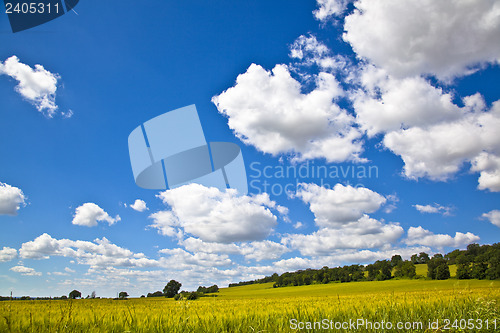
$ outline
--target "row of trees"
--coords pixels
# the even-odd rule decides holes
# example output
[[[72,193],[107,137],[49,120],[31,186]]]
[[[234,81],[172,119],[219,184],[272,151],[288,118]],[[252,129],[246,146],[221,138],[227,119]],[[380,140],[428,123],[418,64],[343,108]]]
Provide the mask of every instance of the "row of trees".
[[[395,255],[389,260],[380,260],[366,266],[354,265],[331,268],[325,266],[320,269],[310,269],[288,272],[279,275],[275,273],[262,279],[229,284],[230,287],[260,283],[274,282],[274,287],[307,285],[317,283],[367,281],[381,281],[393,278],[416,278],[416,264],[427,264],[427,278],[441,280],[450,278],[450,272],[449,265],[457,264],[457,271],[456,278],[461,279],[500,279],[500,242],[492,245],[485,245],[471,244],[467,246],[467,250],[455,250],[445,255],[436,254],[431,258],[427,253],[423,252],[411,256],[410,260],[403,260],[400,255]]]
[[[163,291],[157,291],[152,293],[148,293],[146,297],[164,297],[171,298],[175,297],[178,293],[182,285],[181,283],[175,280],[170,280],[164,288]]]
[[[199,286],[196,292],[190,292],[182,291],[180,294],[179,291],[182,285],[181,283],[175,280],[170,280],[167,284],[163,289],[163,291],[157,291],[153,293],[148,293],[146,297],[160,297],[175,298],[177,299],[185,297],[183,295],[194,293],[189,299],[195,299],[207,293],[214,293],[219,291],[219,287],[217,285],[213,285],[209,287]],[[52,299],[72,299],[82,298],[81,292],[77,290],[72,290],[67,296],[56,297]],[[129,296],[127,292],[123,291],[118,294],[118,299],[127,299]],[[11,297],[0,297],[0,301],[14,299]],[[94,290],[91,295],[87,296],[87,298],[96,298],[96,294]],[[26,300],[34,299],[28,296],[24,296],[19,299]],[[50,299],[52,298],[42,298],[45,299]],[[141,297],[145,297],[143,294]]]
[[[467,250],[456,250],[446,255],[448,262],[452,262],[457,265],[457,270],[456,275],[458,279],[500,279],[500,242],[492,245],[484,245],[480,246],[477,244],[470,244],[467,248]]]

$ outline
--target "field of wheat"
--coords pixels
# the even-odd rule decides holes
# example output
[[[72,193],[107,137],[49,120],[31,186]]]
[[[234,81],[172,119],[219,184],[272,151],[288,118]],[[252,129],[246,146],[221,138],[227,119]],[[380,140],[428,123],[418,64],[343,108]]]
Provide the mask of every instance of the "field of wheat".
[[[265,284],[221,289],[216,297],[206,297],[193,301],[176,301],[164,298],[148,298],[123,300],[101,299],[29,301],[0,301],[0,332],[297,332],[324,332],[328,331],[353,332],[381,332],[380,323],[384,323],[387,332],[422,332],[445,331],[494,332],[500,330],[500,281],[456,280],[435,281],[419,280],[392,280],[379,282],[365,282],[278,288],[272,288],[272,284]],[[398,329],[398,323],[405,325]],[[359,326],[361,319],[365,325]]]

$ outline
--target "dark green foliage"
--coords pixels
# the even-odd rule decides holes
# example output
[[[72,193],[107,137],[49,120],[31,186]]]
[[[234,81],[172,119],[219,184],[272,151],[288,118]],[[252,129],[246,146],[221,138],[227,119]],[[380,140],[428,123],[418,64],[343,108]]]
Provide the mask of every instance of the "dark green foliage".
[[[435,278],[438,280],[445,280],[450,278],[450,272],[449,267],[446,263],[442,263],[436,267],[436,273]]]
[[[398,264],[395,269],[394,276],[397,277],[414,278],[416,275],[416,268],[414,264],[410,261],[405,261]]]
[[[398,266],[401,262],[402,265],[403,261],[403,260],[401,256],[399,255],[394,255],[393,257],[392,255],[391,262],[391,266],[394,267]]]
[[[415,254],[411,256],[411,262],[415,264],[426,264],[430,259],[428,254],[424,252],[421,252],[419,255]]]
[[[204,294],[202,293],[193,291],[193,292],[182,291],[174,296],[174,300],[195,300],[199,298]]]
[[[128,297],[129,296],[127,292],[126,292],[123,291],[119,293],[119,297],[120,299],[124,299]]]
[[[149,293],[148,292],[147,297],[163,297],[164,295],[164,293],[160,291],[157,291],[153,293]]]
[[[219,287],[216,285],[215,285],[208,287],[200,286],[198,287],[197,292],[202,293],[215,293],[219,291]]]
[[[179,282],[174,280],[170,280],[164,288],[163,291],[164,295],[168,298],[172,298],[178,293],[180,288],[183,285]]]
[[[230,284],[229,287],[259,283],[274,282],[273,287],[295,286],[308,284],[321,283],[326,284],[330,282],[346,282],[368,280],[386,280],[392,278],[391,273],[393,267],[395,277],[414,278],[416,274],[415,264],[428,264],[428,278],[441,280],[450,278],[449,265],[457,264],[457,279],[500,279],[500,242],[492,245],[486,245],[470,244],[466,250],[455,250],[445,255],[435,254],[431,260],[426,252],[412,255],[410,261],[402,261],[400,255],[395,255],[389,260],[380,260],[365,267],[358,265],[330,268],[326,266],[318,270],[311,269],[301,270],[294,272],[287,272],[280,275],[276,274],[261,279]]]
[[[428,271],[427,274],[428,277],[434,280],[435,279],[441,280],[448,279],[450,276],[449,268],[447,263],[445,259],[441,256],[434,256],[432,259],[427,262]]]
[[[74,290],[69,293],[69,298],[72,299],[81,298],[81,292],[77,291],[78,290]]]

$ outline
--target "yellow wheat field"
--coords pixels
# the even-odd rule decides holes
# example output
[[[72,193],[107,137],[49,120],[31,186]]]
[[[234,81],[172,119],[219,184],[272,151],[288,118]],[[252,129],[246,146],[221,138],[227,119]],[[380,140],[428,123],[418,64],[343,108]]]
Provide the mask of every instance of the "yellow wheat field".
[[[194,301],[176,301],[164,298],[117,300],[106,299],[41,301],[0,301],[0,332],[294,332],[299,331],[306,332],[379,332],[375,327],[340,327],[341,323],[359,320],[374,323],[391,323],[394,327],[391,332],[416,332],[449,331],[490,332],[499,331],[500,281],[423,281],[395,280],[397,281],[317,285],[273,289],[269,284],[222,289],[217,297],[207,297]],[[460,320],[467,325],[474,325],[474,329],[460,330]],[[405,323],[408,329],[395,329],[396,323]],[[428,326],[439,319],[439,328]],[[308,330],[306,325],[313,325],[317,325]],[[451,320],[446,328],[445,319]],[[328,323],[329,327],[319,326]],[[480,322],[483,329],[478,329]],[[496,331],[493,324],[496,320]],[[456,326],[452,327],[454,319]],[[415,323],[422,323],[421,327]]]

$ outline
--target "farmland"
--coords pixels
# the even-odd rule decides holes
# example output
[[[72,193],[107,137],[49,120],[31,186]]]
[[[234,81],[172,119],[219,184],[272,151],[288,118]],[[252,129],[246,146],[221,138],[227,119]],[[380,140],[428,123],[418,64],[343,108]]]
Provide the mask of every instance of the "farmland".
[[[480,280],[422,280],[395,279],[386,281],[371,281],[351,283],[332,283],[293,287],[273,288],[271,283],[221,289],[214,297],[204,297],[195,301],[177,301],[160,297],[122,300],[100,299],[29,301],[0,301],[0,332],[279,332],[306,331],[306,325],[324,320],[332,325],[363,319],[372,323],[408,323],[408,327],[422,323],[422,328],[414,326],[410,329],[395,329],[391,331],[436,331],[428,328],[429,323],[438,320],[439,328],[444,329],[448,323],[443,319],[449,319],[449,331],[459,331],[460,320],[472,320],[461,324],[474,325],[474,331],[493,332],[495,320],[498,330],[500,295],[500,281]],[[345,326],[344,332],[378,332],[374,327],[362,326],[357,329]],[[318,326],[313,331],[327,331]],[[480,323],[483,329],[478,329]]]

